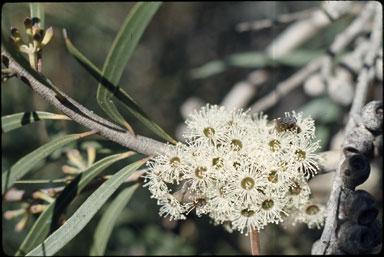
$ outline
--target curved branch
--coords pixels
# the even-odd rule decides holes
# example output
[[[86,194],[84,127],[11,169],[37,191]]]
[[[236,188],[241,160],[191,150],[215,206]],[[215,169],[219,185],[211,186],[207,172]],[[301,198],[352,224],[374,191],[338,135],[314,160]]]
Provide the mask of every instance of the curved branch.
[[[327,205],[327,217],[322,235],[319,241],[313,245],[312,254],[335,254],[339,252],[339,249],[336,231],[340,225],[339,222],[340,208],[342,203],[351,190],[347,189],[341,177],[342,175],[343,164],[347,157],[345,153],[347,151],[343,151],[341,155],[332,188],[330,197]],[[349,118],[346,126],[343,146],[345,147],[348,139],[361,119],[361,111],[365,102],[369,80],[369,73],[371,72],[375,57],[382,44],[382,10],[380,4],[375,2],[377,4],[374,23],[370,40],[370,49],[366,55],[364,67],[360,72],[358,76],[358,81],[353,102],[349,114]]]
[[[28,85],[38,94],[52,105],[76,122],[94,131],[98,134],[125,147],[146,155],[157,155],[165,144],[153,139],[138,135],[135,137],[126,129],[104,119],[75,101],[64,93],[48,80],[43,78],[43,76],[32,69],[26,69],[20,63],[26,61],[22,58],[12,55],[7,49],[3,42],[1,45],[1,55],[3,63],[20,79]]]

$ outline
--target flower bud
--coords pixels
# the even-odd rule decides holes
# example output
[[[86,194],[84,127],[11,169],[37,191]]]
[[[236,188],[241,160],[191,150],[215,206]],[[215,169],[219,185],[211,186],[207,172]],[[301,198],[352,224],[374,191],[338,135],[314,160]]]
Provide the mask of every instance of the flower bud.
[[[63,165],[61,168],[63,173],[68,174],[77,174],[81,173],[81,170],[78,169],[67,165]]]
[[[53,30],[52,26],[48,28],[45,32],[43,40],[41,41],[41,45],[42,47],[48,44],[51,40],[53,36]]]
[[[22,200],[25,194],[25,192],[24,190],[20,190],[13,188],[11,188],[4,194],[3,199],[4,200],[9,202],[13,202]]]
[[[54,198],[53,198],[47,194],[41,191],[37,191],[33,193],[32,194],[32,198],[36,199],[40,199],[45,201],[49,203],[53,202],[54,200]]]
[[[37,23],[35,23],[32,27],[32,36],[38,35],[37,34],[41,36],[40,32],[41,30]]]
[[[11,28],[10,32],[13,37],[16,38],[21,38],[20,34],[17,28],[11,27]]]
[[[32,41],[33,34],[32,31],[32,21],[31,19],[27,17],[24,21],[24,23],[26,34],[27,34],[30,41],[31,43]]]
[[[12,219],[21,215],[25,213],[26,211],[26,209],[24,208],[19,208],[21,209],[13,210],[9,210],[4,212],[3,217],[8,220],[11,219]]]
[[[23,230],[24,230],[27,225],[29,218],[30,215],[26,212],[23,216],[21,220],[16,224],[15,229],[18,232],[22,231]]]
[[[36,204],[31,206],[30,207],[29,209],[30,213],[35,214],[43,212],[47,207],[47,205],[40,204]]]
[[[91,146],[87,148],[87,162],[88,160],[87,165],[88,167],[92,165],[94,163],[96,156],[96,148],[92,146],[91,148]]]
[[[68,151],[67,152],[67,158],[75,165],[81,170],[86,169],[86,165],[85,164],[82,156],[78,150],[77,149],[73,149]]]

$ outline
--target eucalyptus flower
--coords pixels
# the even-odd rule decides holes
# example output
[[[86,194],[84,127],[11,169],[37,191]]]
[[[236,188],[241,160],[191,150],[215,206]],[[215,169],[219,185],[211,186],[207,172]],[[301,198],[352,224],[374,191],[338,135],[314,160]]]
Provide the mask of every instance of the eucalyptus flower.
[[[215,105],[206,105],[199,111],[195,111],[186,122],[188,129],[184,134],[186,144],[166,145],[161,153],[148,163],[148,171],[145,177],[145,185],[160,206],[160,215],[173,219],[184,219],[193,209],[198,216],[208,214],[215,224],[225,224],[247,235],[252,229],[260,231],[269,223],[280,223],[293,212],[300,213],[293,222],[306,222],[309,227],[321,226],[324,215],[322,207],[307,206],[310,202],[310,189],[308,185],[308,179],[316,174],[320,158],[316,153],[320,143],[315,141],[315,130],[314,121],[309,117],[303,117],[302,113],[285,113],[285,117],[268,122],[267,116],[262,114],[249,115],[243,109],[230,111]]]

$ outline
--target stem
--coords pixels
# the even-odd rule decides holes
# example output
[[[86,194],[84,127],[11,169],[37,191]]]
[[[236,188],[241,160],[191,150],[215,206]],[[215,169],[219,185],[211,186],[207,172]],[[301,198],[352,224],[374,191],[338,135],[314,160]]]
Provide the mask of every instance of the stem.
[[[94,131],[110,140],[137,152],[147,155],[156,155],[161,152],[165,144],[156,140],[138,135],[134,136],[127,130],[113,123],[106,120],[83,106],[65,94],[49,81],[45,79],[41,74],[34,71],[28,67],[27,69],[23,68],[19,62],[24,62],[23,59],[13,55],[8,51],[2,42],[1,48],[2,62],[6,62],[7,64],[5,68],[9,68],[16,76],[24,81],[28,85],[38,94],[52,105],[76,122]]]
[[[250,238],[251,248],[252,255],[261,255],[260,248],[259,235],[258,231],[251,228]]]
[[[32,67],[32,69],[36,70],[36,56],[33,52],[33,54],[28,54],[30,66]]]
[[[42,51],[40,50],[37,54],[37,71],[41,73],[42,73]]]

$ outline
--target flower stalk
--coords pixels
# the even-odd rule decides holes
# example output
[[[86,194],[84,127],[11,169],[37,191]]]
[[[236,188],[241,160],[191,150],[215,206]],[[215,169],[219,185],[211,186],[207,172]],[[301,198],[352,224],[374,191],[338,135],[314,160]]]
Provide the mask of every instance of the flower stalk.
[[[250,237],[251,251],[252,255],[261,255],[260,247],[259,234],[257,230],[253,229],[251,229]]]

